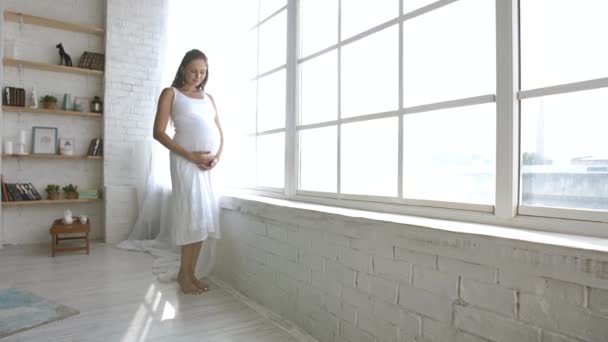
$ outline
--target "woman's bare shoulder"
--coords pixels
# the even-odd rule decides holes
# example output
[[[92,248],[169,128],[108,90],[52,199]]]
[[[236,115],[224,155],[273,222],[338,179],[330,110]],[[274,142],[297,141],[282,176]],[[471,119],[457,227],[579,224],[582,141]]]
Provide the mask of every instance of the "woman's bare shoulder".
[[[173,88],[171,87],[167,87],[163,89],[160,96],[163,97],[168,97],[166,96],[173,97],[175,93]]]

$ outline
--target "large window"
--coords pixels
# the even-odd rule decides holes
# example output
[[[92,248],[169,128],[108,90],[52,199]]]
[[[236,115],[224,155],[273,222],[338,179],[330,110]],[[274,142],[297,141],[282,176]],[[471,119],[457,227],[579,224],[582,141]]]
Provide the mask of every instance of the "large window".
[[[243,61],[251,64],[253,78],[248,91],[244,98],[253,99],[252,107],[256,109],[254,115],[255,121],[247,133],[249,137],[241,142],[242,147],[241,156],[242,174],[237,181],[241,186],[251,186],[279,191],[284,188],[285,170],[285,148],[287,81],[286,77],[287,61],[287,0],[259,0],[257,21],[248,34],[248,50],[244,56]],[[248,124],[246,118],[243,123]]]
[[[608,12],[606,1],[524,0],[465,0],[445,1],[423,0],[259,0],[259,19],[250,32],[250,51],[255,51],[250,98],[254,99],[255,117],[248,139],[255,163],[254,187],[293,199],[483,222],[539,227],[533,216],[553,217],[556,227],[572,223],[563,219],[608,222],[608,136],[604,131],[608,124],[608,45],[604,44],[608,23],[601,15]]]
[[[600,43],[606,40],[608,25],[604,14],[608,12],[608,2],[591,0],[570,1],[540,0],[522,0],[520,12],[521,24],[521,90],[519,94],[521,101],[521,212],[542,215],[549,213],[545,208],[558,208],[608,211],[608,135],[605,130],[608,125],[608,92],[606,78],[608,74],[608,45]],[[585,214],[579,214],[576,218],[585,218]]]
[[[494,203],[495,161],[495,12],[492,0],[463,0],[447,5],[423,8],[430,2],[408,3],[407,12],[401,14],[399,1],[341,1],[339,8],[334,9],[334,2],[329,2],[331,18],[317,0],[301,0],[301,49],[298,65],[299,77],[299,120],[296,128],[300,152],[297,193],[330,197],[393,202],[429,201],[448,208],[456,203],[479,204],[478,210],[486,210]],[[330,34],[311,34],[308,23],[315,23],[320,18],[327,20],[324,29]],[[310,155],[313,150],[322,155],[323,165]],[[314,168],[318,170],[319,183],[311,181]],[[319,147],[321,140],[326,149]],[[330,163],[329,156],[336,157]]]

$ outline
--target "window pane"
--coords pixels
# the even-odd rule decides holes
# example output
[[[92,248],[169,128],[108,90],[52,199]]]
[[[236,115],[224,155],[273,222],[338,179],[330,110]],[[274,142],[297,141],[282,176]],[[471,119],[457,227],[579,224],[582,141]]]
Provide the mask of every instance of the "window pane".
[[[226,144],[224,148],[224,154],[223,161],[225,164],[221,172],[226,172],[225,178],[230,186],[239,187],[250,187],[255,186],[256,180],[256,171],[252,168],[256,163],[256,151],[255,147],[256,141],[256,136],[247,136],[235,134],[230,136],[233,140],[230,144]]]
[[[240,134],[251,134],[256,132],[256,91],[257,81],[250,81],[243,85],[243,94],[241,98],[241,105],[233,107],[242,112],[238,119],[232,119],[233,125],[233,129]]]
[[[260,0],[260,20],[263,20],[281,8],[287,5],[287,0]],[[248,2],[252,0],[246,0],[248,1],[244,1],[244,2]]]
[[[341,193],[383,196],[397,196],[397,184],[398,170],[397,166],[398,154],[398,118],[388,118],[347,124],[342,126],[341,133]]]
[[[335,50],[300,64],[300,76],[301,88],[300,124],[307,124],[333,120],[337,120],[338,107],[337,103],[338,91],[337,62],[337,53]]]
[[[249,1],[243,1],[239,3],[240,9],[240,19],[244,21],[244,26],[250,28],[258,24],[258,0],[251,0]]]
[[[605,16],[608,11],[608,1],[588,0],[569,1],[561,0],[522,0],[520,5],[521,21],[521,81],[522,89],[529,89],[604,77],[608,76],[608,44],[605,43],[608,30],[608,21]]]
[[[260,74],[286,64],[286,32],[287,28],[286,23],[286,11],[284,11],[258,27],[260,31],[259,54],[259,67],[258,71]]]
[[[260,78],[258,82],[258,132],[279,128],[283,128],[285,124],[285,114],[286,106],[285,102],[286,94],[286,87],[285,70],[283,69],[264,77]]]
[[[493,204],[495,191],[495,105],[493,103],[406,115],[404,122],[403,194],[405,198],[483,204]]]
[[[300,142],[300,181],[299,189],[306,190],[328,192],[337,192],[337,126],[332,126],[315,129],[304,130],[299,132]]]
[[[337,43],[338,37],[338,0],[301,0],[301,56],[305,56]]]
[[[608,135],[605,130],[608,125],[608,101],[608,89],[578,92],[524,100],[521,105],[522,201],[523,205],[587,209],[608,210]]]
[[[403,54],[404,68],[404,106],[406,107],[495,93],[495,22],[494,1],[482,0],[461,0],[404,22]]]
[[[246,34],[246,39],[245,46],[244,57],[242,62],[245,64],[244,68],[244,72],[246,72],[246,78],[251,79],[257,76],[257,67],[258,57],[257,52],[258,37],[258,33],[257,29],[253,29]]]
[[[284,188],[284,159],[285,133],[277,133],[266,135],[258,136],[257,165],[257,186]],[[244,172],[247,170],[242,170],[240,171]]]
[[[432,3],[436,2],[438,0],[403,0],[403,8],[404,14],[406,14],[423,7]]]
[[[368,0],[349,0],[341,2],[342,39],[348,38],[354,35],[386,22],[399,16],[399,0],[384,0],[380,1]]]
[[[396,110],[398,106],[398,26],[393,26],[384,30],[347,45],[342,48],[341,97],[342,117],[347,117]]]

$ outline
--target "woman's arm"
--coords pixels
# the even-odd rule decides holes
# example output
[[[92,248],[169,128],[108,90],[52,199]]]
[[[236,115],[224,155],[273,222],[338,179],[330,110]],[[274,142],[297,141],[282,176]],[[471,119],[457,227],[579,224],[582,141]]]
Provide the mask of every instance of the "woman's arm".
[[[220,156],[221,156],[224,144],[224,136],[223,131],[221,126],[217,109],[215,102],[212,96],[208,95],[211,100],[214,107],[216,113],[215,118],[215,122],[218,128],[220,135],[220,145],[218,150],[215,156],[214,161],[215,161],[213,166],[214,166],[219,162]]]
[[[173,140],[170,136],[166,134],[166,128],[169,121],[171,108],[174,95],[173,90],[169,88],[165,88],[162,92],[159,98],[156,116],[154,122],[153,137],[169,150],[196,164],[207,164],[210,160],[209,156],[205,156],[211,153],[208,151],[189,151],[184,148]]]

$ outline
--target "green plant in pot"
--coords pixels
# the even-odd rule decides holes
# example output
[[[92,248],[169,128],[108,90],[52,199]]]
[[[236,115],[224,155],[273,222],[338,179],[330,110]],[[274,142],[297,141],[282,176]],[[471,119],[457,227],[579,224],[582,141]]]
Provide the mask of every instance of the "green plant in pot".
[[[77,190],[77,186],[75,186],[71,184],[67,185],[62,188],[66,199],[77,199],[79,196]]]
[[[60,190],[60,186],[55,184],[48,184],[45,190],[47,193],[47,198],[50,200],[55,200],[59,199]]]
[[[42,103],[43,108],[48,109],[55,109],[58,99],[54,96],[50,95],[46,95],[40,98],[41,105]]]

